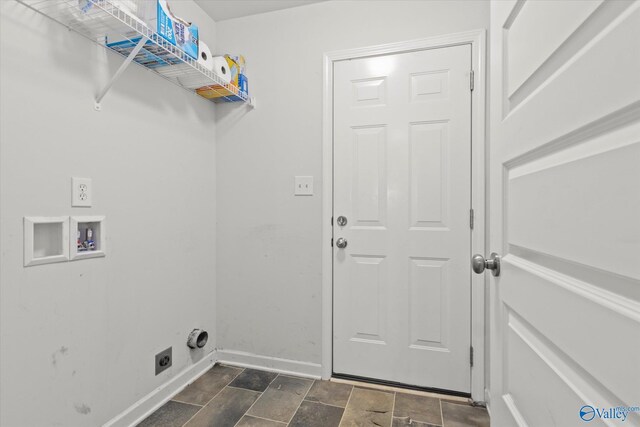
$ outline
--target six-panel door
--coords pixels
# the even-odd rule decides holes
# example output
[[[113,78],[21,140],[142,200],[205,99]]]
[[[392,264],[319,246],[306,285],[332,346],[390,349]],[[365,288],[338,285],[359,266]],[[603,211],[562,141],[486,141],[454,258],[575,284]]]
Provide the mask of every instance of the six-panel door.
[[[346,216],[347,225],[334,224],[334,238],[346,238],[347,246],[342,249],[334,246],[334,372],[422,386],[470,392],[470,236],[469,215],[471,191],[471,92],[470,88],[471,52],[470,44],[451,47],[336,62],[334,67],[334,217]]]

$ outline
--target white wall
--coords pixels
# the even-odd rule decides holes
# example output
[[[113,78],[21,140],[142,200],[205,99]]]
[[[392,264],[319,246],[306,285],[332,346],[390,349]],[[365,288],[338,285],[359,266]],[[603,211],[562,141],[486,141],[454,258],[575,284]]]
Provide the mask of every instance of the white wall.
[[[100,426],[205,356],[205,352],[191,353],[184,343],[193,326],[207,328],[212,335],[206,353],[215,348],[215,126],[213,105],[136,66],[130,67],[103,101],[103,112],[93,111],[93,96],[123,60],[119,57],[17,3],[3,1],[1,6],[0,225],[0,326],[0,402],[0,425],[9,427],[30,426]],[[108,222],[109,253],[106,258],[23,268],[22,219],[24,215],[68,215],[72,214],[105,214]],[[70,208],[70,176],[92,177],[94,189],[93,208]],[[175,13],[200,23],[202,37],[213,41],[216,26],[193,2],[175,2]],[[154,354],[173,345],[173,368],[158,376],[154,376]]]
[[[248,112],[227,106],[217,111],[218,237],[217,301],[218,348],[236,352],[321,364],[321,245],[330,243],[321,241],[321,197],[322,56],[324,52],[434,36],[489,27],[489,2],[470,1],[331,1],[217,23],[219,52],[242,53],[247,57],[250,92],[258,99],[258,109]],[[316,194],[312,197],[293,197],[293,175],[314,175]]]

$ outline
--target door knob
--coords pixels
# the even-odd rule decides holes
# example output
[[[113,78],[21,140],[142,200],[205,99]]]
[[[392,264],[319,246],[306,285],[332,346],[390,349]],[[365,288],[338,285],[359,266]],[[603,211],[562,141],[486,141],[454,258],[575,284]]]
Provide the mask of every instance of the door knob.
[[[492,270],[493,276],[499,276],[500,272],[500,257],[496,252],[492,252],[489,259],[485,260],[483,256],[479,254],[474,255],[472,258],[472,267],[475,273],[480,274],[486,269]]]
[[[347,240],[343,238],[338,238],[336,242],[336,246],[341,249],[343,249],[347,247]]]

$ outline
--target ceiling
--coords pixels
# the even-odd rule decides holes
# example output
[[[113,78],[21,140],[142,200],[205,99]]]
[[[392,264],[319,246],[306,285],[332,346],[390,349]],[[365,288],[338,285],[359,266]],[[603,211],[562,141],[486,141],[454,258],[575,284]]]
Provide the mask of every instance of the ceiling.
[[[320,2],[325,0],[194,0],[214,21],[218,21],[258,14],[278,10],[296,7]]]

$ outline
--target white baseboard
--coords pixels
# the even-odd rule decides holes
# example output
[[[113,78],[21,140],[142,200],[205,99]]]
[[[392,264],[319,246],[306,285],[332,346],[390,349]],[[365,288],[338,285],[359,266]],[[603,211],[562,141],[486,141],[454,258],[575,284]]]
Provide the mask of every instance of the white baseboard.
[[[204,358],[175,376],[170,380],[142,398],[124,411],[103,425],[103,427],[129,427],[135,425],[143,420],[209,369],[216,363],[223,363],[241,367],[252,368],[315,379],[320,379],[321,373],[321,365],[312,363],[258,355],[246,352],[227,350],[215,350]]]
[[[216,352],[214,351],[207,355],[201,360],[187,368],[167,382],[162,385],[141,399],[121,413],[103,425],[103,427],[127,427],[135,425],[143,420],[209,369],[216,363]]]
[[[321,365],[313,363],[260,355],[246,352],[230,350],[222,350],[218,349],[216,353],[217,362],[242,367],[259,369],[274,372],[316,379],[320,379],[321,375]]]
[[[485,398],[486,408],[490,416],[491,416],[491,396],[489,388],[485,389]]]

